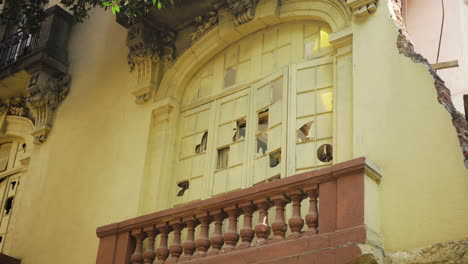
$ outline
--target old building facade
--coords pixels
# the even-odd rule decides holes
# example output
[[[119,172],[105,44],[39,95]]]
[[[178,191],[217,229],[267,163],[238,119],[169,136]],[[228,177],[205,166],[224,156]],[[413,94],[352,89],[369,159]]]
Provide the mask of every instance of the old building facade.
[[[468,9],[463,1],[453,0],[447,12],[457,11],[460,38],[457,52],[448,44],[441,49],[442,58],[434,61],[425,54],[432,52],[419,32],[418,1],[378,0],[182,0],[173,8],[155,9],[132,22],[102,10],[93,10],[86,23],[74,25],[70,14],[53,2],[47,12],[48,16],[37,35],[25,35],[11,27],[1,28],[0,61],[1,134],[0,141],[0,251],[25,263],[88,263],[111,264],[147,263],[311,263],[466,263],[468,209],[468,127],[460,99],[466,83],[460,73],[465,70],[463,56],[468,50],[463,38]]]

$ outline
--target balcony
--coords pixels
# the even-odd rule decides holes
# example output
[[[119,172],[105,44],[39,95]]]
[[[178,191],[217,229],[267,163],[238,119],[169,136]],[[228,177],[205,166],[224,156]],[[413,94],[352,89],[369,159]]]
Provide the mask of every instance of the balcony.
[[[4,39],[0,43],[0,67],[4,67],[17,61],[31,53],[33,49],[37,46],[39,34],[26,34],[23,32],[18,32],[12,35],[11,35]]]
[[[114,264],[167,263],[325,263],[376,263],[381,261],[379,228],[378,189],[380,178],[379,170],[364,158],[359,158],[323,169],[304,173],[204,200],[97,228],[97,235],[100,239],[96,264]],[[269,212],[274,214],[274,218],[269,216]]]
[[[0,41],[0,98],[7,98],[13,96],[19,96],[25,94],[29,77],[29,73],[39,68],[44,69],[49,72],[53,76],[67,72],[68,65],[67,48],[69,35],[73,21],[73,17],[59,6],[54,6],[46,10],[47,17],[41,26],[40,31],[32,35],[22,32],[18,32],[12,35],[6,37]]]

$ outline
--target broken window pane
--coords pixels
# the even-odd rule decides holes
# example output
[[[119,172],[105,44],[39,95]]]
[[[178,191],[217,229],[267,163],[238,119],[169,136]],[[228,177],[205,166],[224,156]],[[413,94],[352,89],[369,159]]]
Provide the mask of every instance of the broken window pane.
[[[268,123],[269,119],[268,114],[269,114],[269,110],[268,108],[264,110],[260,112],[259,111],[258,118],[258,131],[263,131],[267,129],[268,127]]]
[[[257,136],[257,148],[256,150],[257,154],[264,155],[266,154],[268,145],[268,135],[267,133],[263,133]]]
[[[177,196],[179,197],[183,196],[185,192],[189,187],[189,181],[185,181],[177,184],[181,189],[178,193]]]
[[[302,126],[299,130],[296,131],[297,136],[296,143],[305,142],[313,139],[310,134],[310,129],[312,125],[313,121],[310,121]]]
[[[332,160],[333,158],[333,149],[332,145],[328,144],[322,144],[317,151],[317,157],[320,161],[324,162],[328,162]]]
[[[196,145],[195,152],[196,154],[201,153],[205,151],[206,151],[207,143],[208,132],[205,132],[202,137],[201,142],[200,144]]]
[[[270,153],[269,156],[270,164],[270,168],[273,168],[280,164],[281,160],[281,150],[277,150],[277,151]]]
[[[4,206],[4,214],[6,215],[10,214],[12,208],[14,197],[11,197],[7,199]]]
[[[225,147],[225,148],[218,149],[218,156],[217,165],[217,169],[223,169],[227,168],[228,164],[229,156],[229,152],[230,148],[229,147]]]
[[[235,132],[233,138],[233,142],[235,142],[243,138],[245,138],[246,128],[246,123],[245,119],[241,119],[243,120],[238,120],[236,121],[236,125]]]

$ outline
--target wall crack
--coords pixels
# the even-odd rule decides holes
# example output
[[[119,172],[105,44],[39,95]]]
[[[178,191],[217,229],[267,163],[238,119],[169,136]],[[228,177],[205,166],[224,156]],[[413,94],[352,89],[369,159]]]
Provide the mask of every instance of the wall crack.
[[[438,102],[448,111],[452,119],[452,123],[456,131],[464,159],[464,165],[468,170],[468,123],[463,114],[456,110],[451,99],[451,92],[446,86],[444,81],[440,77],[425,57],[415,51],[413,45],[408,39],[401,12],[401,0],[388,0],[388,5],[391,16],[398,29],[398,37],[396,43],[399,53],[409,58],[414,62],[424,64],[428,69],[428,71],[434,80],[434,86],[436,90]]]

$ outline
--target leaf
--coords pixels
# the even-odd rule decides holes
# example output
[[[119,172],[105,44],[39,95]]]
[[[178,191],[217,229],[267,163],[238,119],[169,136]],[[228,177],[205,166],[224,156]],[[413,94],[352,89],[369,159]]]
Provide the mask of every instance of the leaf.
[[[111,10],[113,14],[116,14],[116,11],[115,6],[112,6]]]
[[[115,5],[114,8],[115,6],[115,11],[118,12],[120,12],[120,10],[119,6]]]
[[[105,6],[111,6],[111,3],[109,2],[103,2],[102,4]]]
[[[162,5],[161,2],[158,1],[157,7],[159,8],[157,9],[162,9]]]

